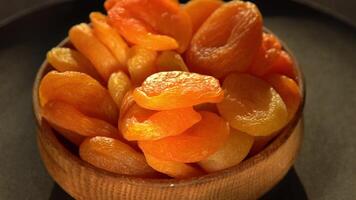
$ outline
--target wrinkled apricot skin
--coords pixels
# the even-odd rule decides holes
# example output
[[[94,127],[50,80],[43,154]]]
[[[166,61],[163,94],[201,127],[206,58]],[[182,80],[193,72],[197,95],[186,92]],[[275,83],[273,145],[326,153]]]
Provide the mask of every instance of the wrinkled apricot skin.
[[[119,70],[125,70],[111,53],[95,36],[92,29],[88,24],[82,23],[83,24],[76,25],[71,28],[69,32],[69,36],[70,40],[73,44],[82,54],[88,58],[102,77],[106,82],[111,74],[111,73],[115,72]]]
[[[91,137],[96,136],[119,137],[118,130],[110,124],[102,120],[86,116],[70,105],[59,101],[50,101],[43,107],[41,111],[42,115],[49,123],[67,131],[73,132],[83,136],[87,136]]]
[[[298,109],[299,106],[301,101],[301,94],[299,88],[299,87],[296,82],[292,79],[286,76],[277,74],[271,74],[266,77],[266,81],[271,84],[281,97],[286,105],[288,112],[288,121],[292,119]]]
[[[82,159],[87,162],[97,167],[114,173],[130,175],[142,177],[154,177],[158,174],[146,163],[144,156],[140,153],[137,152],[129,146],[125,144],[118,140],[110,138],[104,137],[95,137],[87,139],[80,145],[79,154]]]
[[[206,158],[214,153],[221,147],[222,147],[227,140],[229,136],[229,128],[228,123],[216,114],[209,112],[203,111],[199,113],[202,115],[202,120],[189,129],[183,133],[179,135],[167,137],[158,140],[142,141],[138,142],[140,148],[146,153],[153,156],[158,159],[167,161],[171,161],[187,163],[191,163],[200,161]]]
[[[179,179],[189,178],[198,176],[203,175],[203,172],[193,167],[188,164],[172,161],[166,161],[158,159],[148,154],[145,154],[145,157],[148,164],[149,165],[154,169],[159,172],[166,174],[171,177]]]
[[[295,80],[297,80],[297,74],[296,69],[294,65],[293,61],[291,57],[288,53],[284,51],[280,51],[280,53],[273,63],[271,65],[268,74],[276,73],[284,75],[289,77]]]
[[[47,74],[44,77],[41,81],[39,89],[39,95],[40,105],[43,106],[49,101],[54,100],[64,102],[74,106],[74,107],[88,116],[97,118],[108,121],[114,125],[117,124],[118,114],[117,106],[106,89],[97,81],[88,75],[78,72],[60,72],[52,71]]]
[[[161,72],[162,71],[184,71],[188,72],[189,70],[186,65],[181,55],[174,51],[164,51],[158,55],[156,62],[157,70],[157,71]]]
[[[75,71],[85,73],[89,75],[99,81],[101,81],[101,79],[94,67],[87,58],[77,51],[69,48],[60,47],[56,47],[52,49],[47,53],[47,59],[50,64],[57,70],[61,72],[68,71]]]
[[[90,17],[92,24],[94,34],[110,51],[115,57],[120,64],[120,65],[122,69],[126,69],[126,63],[129,55],[129,48],[125,41],[123,39],[117,32],[117,31],[108,24],[106,16],[98,12],[91,12]]]
[[[127,64],[128,65],[128,69],[131,79],[135,85],[139,85],[149,76],[157,71],[155,64],[155,61],[157,56],[157,52],[152,50],[147,49],[141,46],[135,46],[130,49],[130,57]]]
[[[251,148],[254,141],[253,137],[247,134],[241,132],[234,129],[230,129],[230,135],[225,144],[216,152],[212,155],[198,163],[204,170],[208,172],[212,172],[222,170],[236,165],[240,163],[248,154]]]
[[[232,127],[245,133],[255,136],[267,136],[281,129],[287,122],[287,117],[288,115],[286,106],[279,94],[273,89],[273,87],[263,80],[259,78],[243,73],[235,73],[227,76],[222,84],[225,91],[225,97],[222,102],[217,104],[220,115],[229,122]]]
[[[222,5],[223,5],[223,1],[217,0],[193,0],[195,1],[190,1],[183,6],[183,9],[187,12],[191,19],[192,23],[193,35],[199,28],[214,11]]]
[[[121,122],[121,129],[124,138],[130,141],[135,140],[155,140],[160,139],[165,137],[177,135],[182,133],[197,123],[201,120],[201,115],[191,107],[163,111],[153,112],[140,107],[136,105],[129,109],[126,115]]]
[[[211,75],[218,78],[223,77],[229,73],[234,71],[245,72],[251,63],[261,44],[262,38],[262,17],[257,7],[252,3],[240,1],[230,1],[219,7],[204,23],[195,34],[191,42],[190,48],[186,51],[186,58],[187,64],[191,71]]]
[[[192,28],[191,21],[187,13],[181,9],[179,5],[171,0],[120,0],[108,11],[111,24],[129,41],[134,44],[137,44],[153,50],[168,50],[177,49],[181,54],[188,47],[192,34]]]
[[[123,99],[126,93],[130,90],[132,86],[131,82],[129,78],[124,72],[120,71],[112,74],[111,75],[108,81],[108,90],[112,98],[115,102],[117,106],[118,109],[120,109],[122,102]]]
[[[215,103],[220,102],[223,98],[224,94],[219,82],[215,77],[186,72],[178,71],[172,71],[170,72],[161,72],[153,74],[144,81],[141,87],[136,88],[133,93],[134,100],[142,107],[154,110],[167,110],[188,107],[204,103]]]

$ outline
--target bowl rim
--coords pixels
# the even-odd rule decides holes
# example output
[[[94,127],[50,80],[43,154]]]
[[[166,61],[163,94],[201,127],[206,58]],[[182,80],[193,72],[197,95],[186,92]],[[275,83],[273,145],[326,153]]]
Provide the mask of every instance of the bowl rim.
[[[96,173],[100,176],[108,176],[112,178],[119,179],[133,185],[145,185],[149,184],[153,187],[177,187],[210,182],[217,179],[224,178],[232,174],[240,173],[248,169],[254,165],[264,160],[274,153],[277,149],[285,143],[291,135],[293,131],[302,117],[305,103],[306,92],[304,75],[295,56],[286,44],[274,33],[265,27],[264,28],[264,33],[270,33],[276,36],[281,43],[284,50],[289,53],[294,63],[297,74],[297,81],[300,88],[302,97],[298,109],[293,117],[279,132],[278,136],[271,141],[272,142],[257,154],[250,157],[238,164],[229,168],[215,172],[209,173],[201,176],[184,179],[177,179],[171,178],[167,179],[149,178],[143,178],[122,174],[118,174],[101,169],[91,165],[82,160],[76,155],[72,153],[55,137],[57,145],[56,146],[67,155],[70,160],[77,163],[81,166]],[[36,75],[32,91],[33,110],[36,120],[36,125],[40,131],[43,126],[49,129],[49,131],[53,131],[52,129],[46,121],[41,118],[40,111],[39,96],[38,91],[40,82],[43,76],[48,72],[49,64],[46,58],[41,65]],[[69,43],[68,36],[55,47],[62,47]]]

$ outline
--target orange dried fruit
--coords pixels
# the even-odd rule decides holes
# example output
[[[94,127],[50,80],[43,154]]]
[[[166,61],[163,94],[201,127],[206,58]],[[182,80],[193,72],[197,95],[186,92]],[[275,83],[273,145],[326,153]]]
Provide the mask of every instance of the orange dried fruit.
[[[282,46],[279,40],[275,35],[268,33],[263,33],[263,41],[262,46],[266,49],[271,49],[273,48],[278,50],[282,50]]]
[[[212,172],[222,170],[236,165],[240,163],[248,154],[252,146],[254,141],[254,137],[236,130],[234,129],[230,129],[230,135],[225,144],[216,152],[210,156],[203,160],[198,163],[204,170],[208,172]]]
[[[265,79],[268,83],[272,85],[272,87],[276,90],[283,100],[287,108],[288,114],[288,120],[292,119],[298,109],[299,106],[301,102],[301,95],[298,84],[292,79],[286,76],[277,74],[270,74],[272,75],[268,75]]]
[[[125,95],[130,89],[132,87],[131,82],[129,78],[124,72],[120,71],[118,72],[112,73],[108,81],[108,90],[112,98],[115,102],[117,106],[117,108],[120,108],[124,97]]]
[[[216,0],[194,0],[186,3],[183,7],[183,9],[187,12],[191,19],[192,23],[193,35],[199,28],[215,10],[225,3],[222,2],[224,1]]]
[[[132,93],[134,91],[130,90],[124,95],[124,96],[122,100],[121,106],[120,108],[119,125],[119,127],[122,120],[123,116],[125,116],[127,112],[132,106],[136,104],[133,98]]]
[[[105,120],[113,124],[117,124],[118,114],[117,106],[106,89],[97,81],[88,75],[80,72],[60,72],[52,71],[47,74],[44,77],[41,81],[39,89],[39,98],[41,106],[44,106],[48,101],[55,100],[64,102],[74,106],[80,111],[89,116]]]
[[[165,110],[188,107],[204,103],[215,103],[220,102],[223,98],[223,91],[218,80],[211,76],[202,75],[195,73],[176,71],[171,71],[169,72],[162,72],[156,73],[150,76],[143,82],[142,86],[135,89],[133,95],[134,100],[142,107],[154,110]]]
[[[146,162],[143,154],[139,153],[132,148],[128,145],[118,140],[112,138],[102,137],[96,136],[98,137],[89,138],[84,141],[80,146],[79,153],[80,157],[85,161],[97,167],[114,173],[130,175],[144,177],[155,177],[157,174]]]
[[[50,50],[47,54],[47,59],[50,64],[57,70],[61,72],[68,71],[75,71],[85,73],[91,76],[96,79],[96,80],[101,81],[101,79],[94,67],[87,58],[77,51],[69,48],[61,47],[55,47]]]
[[[130,57],[127,64],[128,66],[128,70],[131,77],[131,79],[135,85],[139,85],[149,76],[157,71],[156,69],[155,62],[157,56],[157,52],[152,50],[146,49],[145,47],[139,46],[135,46],[130,49]]]
[[[247,70],[259,48],[261,46],[262,36],[262,17],[257,7],[253,4],[249,2],[237,1],[231,1],[220,6],[204,23],[195,34],[191,42],[190,48],[187,50],[186,57],[187,64],[190,70],[204,74],[212,75],[218,78],[222,77],[233,71],[243,72]]]
[[[88,24],[82,23],[72,27],[69,32],[69,37],[74,46],[85,56],[89,59],[99,73],[106,82],[111,74],[111,73],[115,72],[119,70],[125,70],[116,59],[108,49],[96,38],[91,28]]]
[[[98,12],[92,12],[90,15],[90,19],[92,23],[93,31],[98,40],[104,44],[110,51],[115,57],[120,64],[120,68],[126,70],[126,64],[129,54],[129,48],[127,44],[117,31],[108,24],[106,16]]]
[[[73,144],[76,144],[74,145],[78,146],[85,140],[86,136],[83,136],[79,134],[74,132],[60,127],[55,125],[56,124],[50,123],[51,127],[53,128],[61,135]]]
[[[174,51],[162,51],[157,58],[156,63],[157,70],[160,72],[161,71],[184,71],[188,72],[189,71],[181,55]]]
[[[119,0],[108,12],[109,18],[111,23],[120,33],[123,36],[131,43],[140,45],[153,50],[168,50],[177,49],[181,54],[188,47],[192,34],[192,28],[191,21],[187,13],[180,8],[179,4],[171,0],[152,0],[148,1],[144,0]]]
[[[42,108],[41,113],[44,118],[51,124],[64,130],[67,132],[73,132],[83,136],[87,136],[91,137],[96,136],[119,137],[118,130],[109,123],[99,119],[89,117],[80,112],[74,107],[66,103],[58,101],[50,101]]]
[[[254,137],[254,142],[249,154],[251,156],[255,155],[257,154],[267,146],[269,142],[273,140],[279,133],[279,131],[275,132],[270,135],[266,136],[260,136]]]
[[[221,147],[222,147],[229,137],[229,127],[227,122],[216,114],[209,112],[204,111],[200,112],[202,120],[183,133],[175,136],[170,136],[157,140],[139,141],[138,143],[140,148],[146,153],[153,156],[158,159],[167,161],[171,161],[187,163],[191,163],[201,161],[214,153]]]
[[[197,112],[191,107],[176,109],[161,111],[153,111],[142,108],[137,105],[133,105],[128,111],[121,122],[120,129],[125,139],[130,141],[135,140],[155,140],[160,139],[165,137],[177,135],[182,133],[197,123],[201,120],[201,115]]]
[[[167,161],[158,159],[148,154],[145,154],[145,157],[148,164],[149,165],[154,169],[159,172],[166,174],[171,177],[179,179],[189,178],[198,176],[203,175],[202,171],[188,164],[172,161]]]
[[[219,114],[217,107],[215,103],[204,103],[202,104],[201,104],[194,106],[195,110],[200,111],[207,111],[212,112],[218,114]]]
[[[271,65],[267,73],[268,74],[276,73],[284,75],[289,77],[295,80],[297,80],[297,74],[295,66],[293,60],[290,55],[286,52],[284,51],[280,51],[279,55]]]
[[[218,109],[220,113],[230,124],[233,128],[254,136],[267,136],[280,129],[287,123],[287,115],[288,117],[287,109],[281,97],[273,88],[273,87],[263,80],[247,74],[235,73],[227,76],[223,82],[223,86],[225,93],[225,97],[223,101],[217,104]]]

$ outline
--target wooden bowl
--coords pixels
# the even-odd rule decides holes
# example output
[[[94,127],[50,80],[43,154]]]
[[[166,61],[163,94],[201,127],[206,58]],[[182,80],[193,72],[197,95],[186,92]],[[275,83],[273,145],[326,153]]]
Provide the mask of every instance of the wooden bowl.
[[[41,157],[49,173],[60,186],[75,199],[94,200],[122,199],[139,200],[178,200],[205,199],[224,200],[229,199],[240,200],[257,199],[267,192],[283,178],[293,164],[301,145],[303,130],[303,125],[302,114],[304,103],[304,86],[301,72],[294,57],[293,58],[298,71],[299,83],[303,95],[302,102],[294,118],[281,130],[281,134],[269,144],[266,148],[256,155],[247,159],[238,165],[221,171],[194,178],[180,180],[174,179],[159,179],[139,178],[126,175],[122,175],[111,173],[95,167],[83,161],[67,147],[45,120],[41,119],[38,95],[38,89],[41,78],[53,68],[45,61],[40,68],[37,74],[33,89],[33,105],[38,124],[37,141]],[[69,45],[67,38],[57,46]],[[292,55],[289,51],[284,44],[284,48]]]

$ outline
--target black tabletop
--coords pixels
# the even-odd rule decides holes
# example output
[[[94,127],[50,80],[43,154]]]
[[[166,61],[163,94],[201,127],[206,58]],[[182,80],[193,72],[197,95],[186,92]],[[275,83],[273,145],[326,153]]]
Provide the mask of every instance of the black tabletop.
[[[262,199],[343,199],[350,200],[356,197],[356,89],[356,30],[349,26],[331,17],[296,3],[291,3],[284,0],[269,0],[258,3],[265,17],[265,25],[275,32],[281,39],[285,41],[295,54],[306,76],[307,96],[305,111],[305,135],[302,149],[295,165],[282,182]],[[44,199],[71,199],[51,179],[43,166],[38,153],[35,138],[35,126],[31,104],[31,88],[36,71],[44,58],[45,52],[66,36],[68,28],[72,25],[87,20],[87,16],[90,11],[100,9],[101,1],[73,1],[69,0],[49,6],[46,6],[0,26],[0,109],[0,199],[12,200],[23,199],[39,200]],[[4,9],[3,3],[0,12]]]

